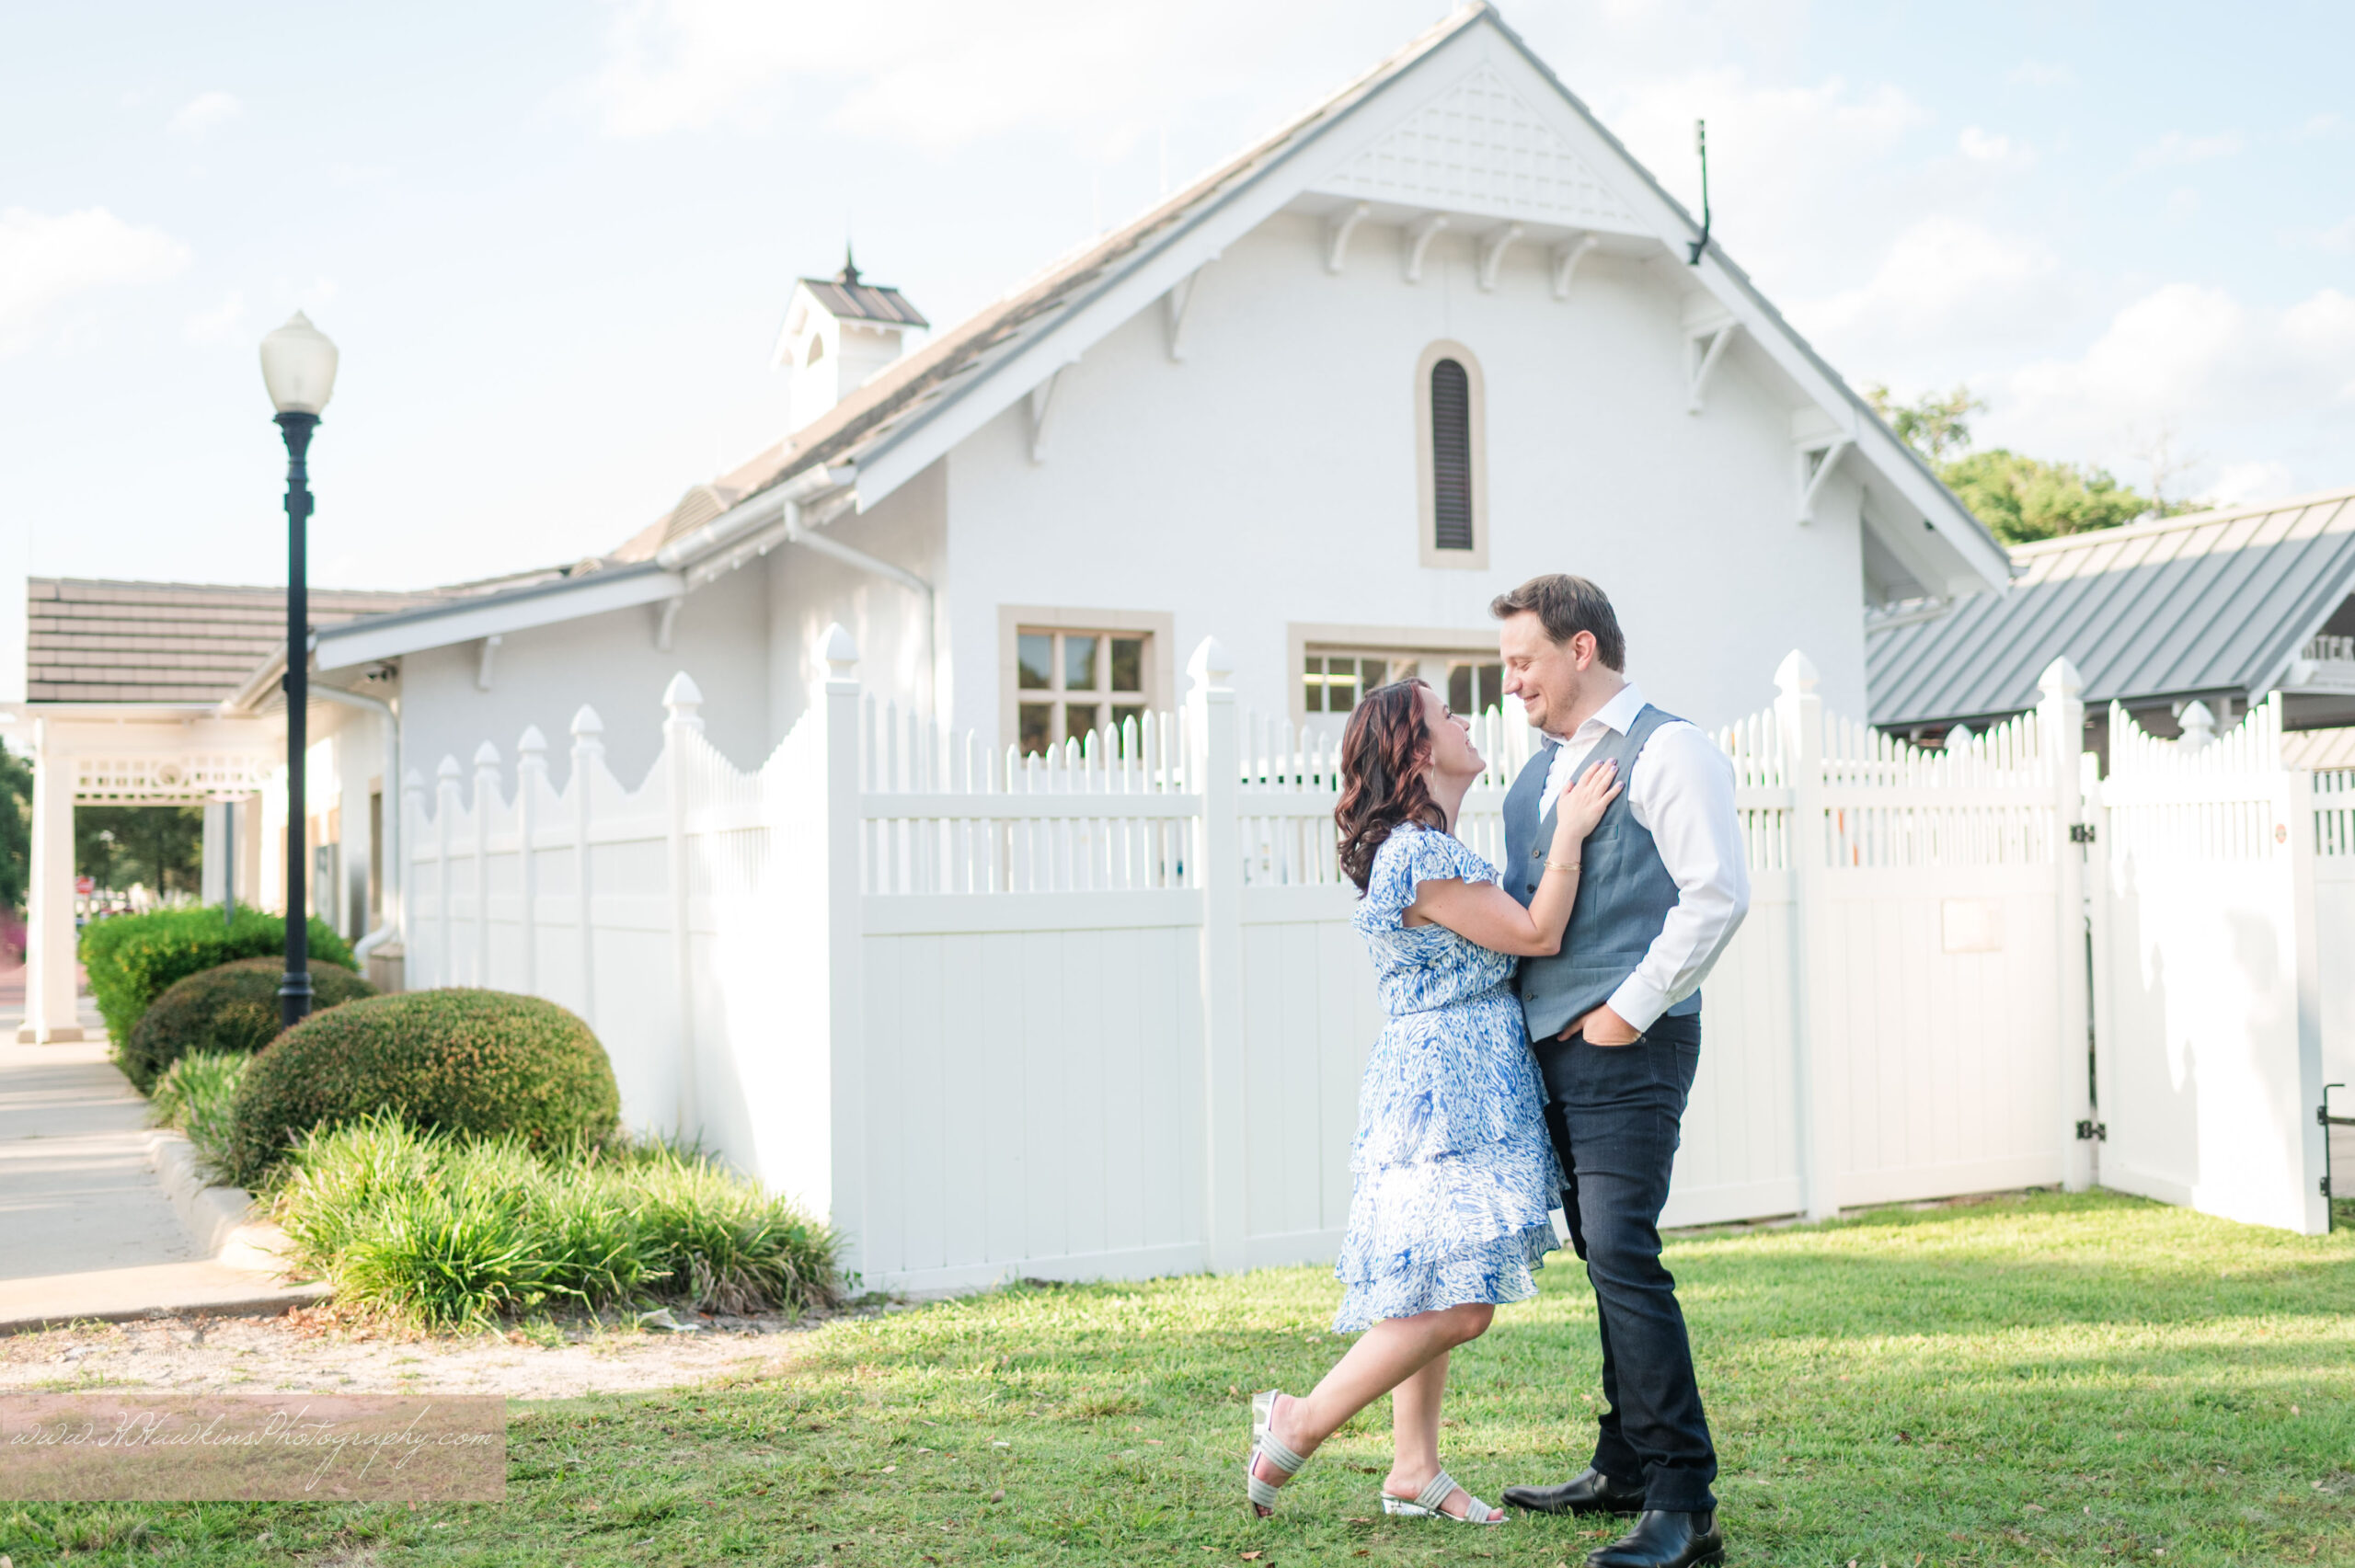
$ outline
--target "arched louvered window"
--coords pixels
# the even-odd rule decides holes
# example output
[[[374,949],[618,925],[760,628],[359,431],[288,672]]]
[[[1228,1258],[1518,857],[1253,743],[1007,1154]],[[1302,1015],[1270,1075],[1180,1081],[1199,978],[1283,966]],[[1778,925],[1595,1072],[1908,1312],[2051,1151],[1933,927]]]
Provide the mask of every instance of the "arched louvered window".
[[[1414,387],[1418,477],[1419,560],[1423,567],[1481,569],[1487,566],[1488,521],[1486,491],[1483,374],[1478,360],[1465,345],[1442,339],[1426,347],[1416,367]]]
[[[1432,544],[1435,549],[1468,551],[1474,547],[1470,381],[1463,364],[1453,358],[1441,358],[1431,368],[1430,382],[1433,520]]]

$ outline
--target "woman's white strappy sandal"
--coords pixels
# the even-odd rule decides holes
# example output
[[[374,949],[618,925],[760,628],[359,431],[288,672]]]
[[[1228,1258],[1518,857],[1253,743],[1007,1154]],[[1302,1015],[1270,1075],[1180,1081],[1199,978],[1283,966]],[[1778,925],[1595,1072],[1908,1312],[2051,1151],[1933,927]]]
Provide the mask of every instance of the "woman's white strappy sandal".
[[[1432,1516],[1481,1526],[1493,1526],[1505,1522],[1500,1518],[1491,1518],[1491,1506],[1466,1491],[1467,1505],[1465,1513],[1460,1516],[1444,1513],[1442,1505],[1460,1486],[1445,1471],[1442,1470],[1411,1502],[1398,1498],[1384,1491],[1381,1496],[1385,1515],[1419,1517]]]
[[[1258,1476],[1258,1460],[1264,1455],[1281,1478],[1288,1481],[1306,1463],[1306,1457],[1297,1454],[1274,1436],[1271,1429],[1272,1413],[1280,1391],[1271,1390],[1254,1393],[1252,1400],[1252,1447],[1246,1462],[1246,1494],[1255,1512],[1262,1517],[1271,1515],[1279,1494],[1279,1487]]]

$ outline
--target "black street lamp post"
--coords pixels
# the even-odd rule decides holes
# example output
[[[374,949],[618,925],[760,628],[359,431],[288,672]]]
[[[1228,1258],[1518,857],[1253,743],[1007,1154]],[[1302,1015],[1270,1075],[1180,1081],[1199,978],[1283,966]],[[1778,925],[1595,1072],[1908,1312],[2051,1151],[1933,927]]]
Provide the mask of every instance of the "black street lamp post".
[[[336,347],[299,312],[284,326],[266,336],[261,346],[262,369],[288,453],[287,510],[289,546],[285,685],[287,728],[288,811],[286,837],[285,968],[279,991],[282,1027],[292,1027],[310,1013],[313,991],[308,971],[306,887],[308,863],[306,800],[308,619],[305,547],[307,521],[313,508],[306,468],[307,447],[333,386],[338,359]]]

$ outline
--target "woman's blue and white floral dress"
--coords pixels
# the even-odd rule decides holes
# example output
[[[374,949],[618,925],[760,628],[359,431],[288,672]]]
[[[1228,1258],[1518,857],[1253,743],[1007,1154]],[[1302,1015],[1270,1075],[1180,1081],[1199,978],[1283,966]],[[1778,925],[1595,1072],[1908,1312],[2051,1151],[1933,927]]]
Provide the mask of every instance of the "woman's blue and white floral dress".
[[[1445,831],[1405,824],[1378,849],[1354,922],[1368,943],[1388,1022],[1373,1048],[1361,1080],[1359,1124],[1350,1158],[1354,1186],[1349,1226],[1335,1273],[1346,1287],[1334,1331],[1359,1332],[1375,1322],[1468,1303],[1516,1302],[1535,1294],[1534,1271],[1557,1243],[1548,1211],[1559,1202],[1562,1177],[1544,1118],[1542,1082],[1511,982],[1517,960],[1481,946],[1436,923],[1406,927],[1401,919],[1421,881],[1454,879],[1499,882],[1497,870]]]

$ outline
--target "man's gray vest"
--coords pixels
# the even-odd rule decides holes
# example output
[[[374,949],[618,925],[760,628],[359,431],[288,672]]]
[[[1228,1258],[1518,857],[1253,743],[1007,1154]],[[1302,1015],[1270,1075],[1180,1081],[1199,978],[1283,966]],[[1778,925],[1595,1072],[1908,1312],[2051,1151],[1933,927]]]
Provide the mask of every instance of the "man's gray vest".
[[[1556,956],[1522,958],[1517,982],[1531,1038],[1548,1038],[1606,1001],[1638,967],[1679,898],[1679,888],[1662,863],[1651,834],[1634,818],[1624,786],[1583,846],[1580,883],[1563,944]],[[1548,744],[1528,761],[1508,793],[1504,807],[1506,847],[1505,887],[1522,903],[1528,906],[1541,879],[1557,814],[1549,810],[1541,824],[1537,811],[1555,750]],[[1655,730],[1678,719],[1647,704],[1625,734],[1607,733],[1580,766],[1574,779],[1606,759],[1615,760],[1623,786],[1631,777],[1635,760]],[[1698,1013],[1702,997],[1697,990],[1666,1010],[1671,1017]]]

